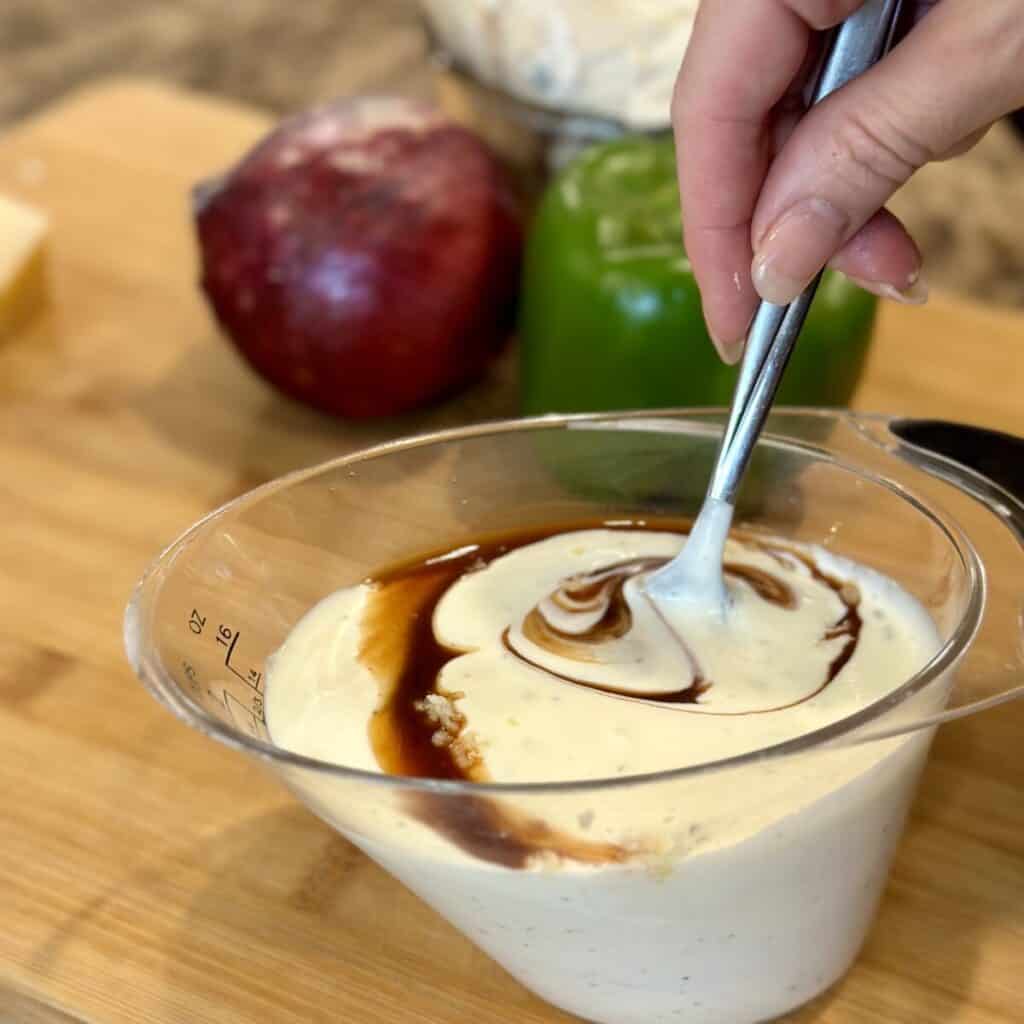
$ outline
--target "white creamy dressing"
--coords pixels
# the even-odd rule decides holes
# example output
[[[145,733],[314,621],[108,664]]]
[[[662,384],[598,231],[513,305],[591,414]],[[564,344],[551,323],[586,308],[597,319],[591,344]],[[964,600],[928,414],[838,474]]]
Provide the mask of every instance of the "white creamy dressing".
[[[458,579],[441,599],[434,614],[434,634],[444,646],[462,652],[442,669],[438,690],[452,695],[493,781],[516,782],[590,779],[684,767],[768,747],[840,720],[883,698],[917,672],[938,649],[938,635],[928,613],[891,579],[818,549],[807,551],[819,569],[856,586],[863,625],[855,651],[833,682],[820,688],[844,640],[823,638],[845,609],[835,592],[815,579],[804,564],[730,539],[724,557],[781,578],[797,598],[793,611],[764,600],[743,579],[730,579],[731,608],[726,627],[710,619],[687,619],[683,627],[686,650],[640,589],[641,576],[628,581],[623,592],[633,618],[630,633],[601,646],[599,661],[565,660],[531,642],[522,629],[527,614],[569,578],[632,559],[673,557],[683,540],[673,533],[595,529],[562,534],[517,549]],[[276,744],[310,756],[367,770],[378,770],[367,736],[367,722],[381,700],[376,679],[358,659],[361,616],[372,587],[365,584],[332,594],[308,613],[289,636],[270,667],[267,697],[268,726]],[[557,677],[562,674],[636,693],[669,694],[693,682],[695,662],[710,686],[693,704],[665,704],[604,692]]]
[[[905,736],[660,780],[496,797],[438,796],[423,815],[408,800],[432,794],[309,771],[289,772],[288,782],[308,805],[440,912],[518,979],[555,1004],[600,1024],[729,1024],[777,1018],[818,995],[848,968],[869,926],[931,736],[924,730]],[[784,710],[742,713],[800,698],[815,681],[836,641],[808,645],[845,602],[820,588],[796,559],[787,569],[772,561],[799,598],[798,612],[759,602],[745,582],[732,579],[730,627],[750,633],[743,648],[689,633],[688,643],[712,684],[695,705],[662,704],[604,693],[525,665],[500,639],[561,587],[567,577],[642,556],[670,557],[681,548],[680,535],[657,532],[585,530],[518,548],[456,582],[435,609],[436,635],[467,652],[443,668],[441,682],[476,733],[489,776],[500,782],[606,777],[693,764],[778,743],[853,714],[899,687],[935,654],[940,638],[925,609],[888,577],[818,549],[803,549],[818,570],[856,585],[863,625],[854,655],[825,690]],[[381,698],[379,683],[359,659],[363,615],[374,595],[373,586],[359,585],[329,595],[298,623],[268,668],[267,721],[275,744],[326,761],[377,771],[367,725]],[[518,869],[502,868],[471,843],[491,826],[474,824],[473,810],[493,800],[498,839],[525,816],[581,841],[623,844],[637,853],[625,863],[591,866],[555,856],[537,856]],[[678,689],[679,653],[643,597],[627,584],[623,594],[634,618],[629,643],[603,651],[617,662],[610,676],[619,687]],[[940,706],[952,682],[947,675],[912,699],[922,715]],[[767,568],[772,556],[729,541],[725,556]],[[463,821],[469,849],[443,824]],[[585,615],[573,628],[590,629]]]

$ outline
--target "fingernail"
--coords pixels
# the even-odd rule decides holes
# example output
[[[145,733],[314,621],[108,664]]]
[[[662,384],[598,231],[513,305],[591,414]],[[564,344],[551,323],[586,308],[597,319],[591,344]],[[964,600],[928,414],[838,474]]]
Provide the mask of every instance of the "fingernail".
[[[754,286],[761,298],[768,302],[781,305],[789,303],[802,293],[843,242],[848,224],[847,216],[823,199],[814,198],[798,202],[785,212],[765,234],[758,246],[752,264],[752,275]]]
[[[878,296],[906,305],[923,305],[927,303],[930,291],[927,281],[921,271],[917,271],[911,277],[906,285],[901,289],[889,282],[870,281],[847,274],[850,281],[867,291]]]
[[[744,346],[744,339],[726,340],[720,339],[709,327],[709,332],[712,342],[722,361],[728,365],[733,365],[738,362],[742,354]]]

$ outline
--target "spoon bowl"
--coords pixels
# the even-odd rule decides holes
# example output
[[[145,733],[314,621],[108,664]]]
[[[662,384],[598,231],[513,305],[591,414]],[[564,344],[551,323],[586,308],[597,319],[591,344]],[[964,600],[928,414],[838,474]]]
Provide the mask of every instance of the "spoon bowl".
[[[709,497],[705,502],[681,551],[675,558],[648,578],[645,589],[646,593],[664,617],[670,621],[677,616],[711,615],[724,621],[728,613],[729,597],[723,571],[724,549],[733,518],[734,506],[720,499]]]

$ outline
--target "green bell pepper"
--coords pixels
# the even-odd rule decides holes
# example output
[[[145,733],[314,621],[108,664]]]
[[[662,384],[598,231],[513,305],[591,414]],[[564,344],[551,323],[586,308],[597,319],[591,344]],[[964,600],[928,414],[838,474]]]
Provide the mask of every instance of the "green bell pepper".
[[[683,248],[674,149],[671,138],[623,138],[590,149],[560,173],[542,196],[527,244],[520,316],[522,403],[526,414],[728,405],[738,370],[723,364],[714,351],[704,325],[698,288]],[[847,404],[861,375],[875,318],[877,299],[837,274],[827,272],[781,385],[778,401],[785,404],[840,406]]]

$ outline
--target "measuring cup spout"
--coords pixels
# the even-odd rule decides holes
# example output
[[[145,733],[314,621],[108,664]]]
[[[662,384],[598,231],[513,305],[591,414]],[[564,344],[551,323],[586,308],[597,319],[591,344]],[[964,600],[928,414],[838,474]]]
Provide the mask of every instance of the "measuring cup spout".
[[[870,437],[908,464],[951,486],[949,492],[960,507],[956,515],[978,560],[976,595],[981,606],[978,624],[945,709],[902,724],[889,718],[881,730],[873,731],[864,739],[875,739],[955,721],[1024,698],[1024,556],[1024,439],[996,431],[948,421],[901,418],[884,421],[869,417],[862,420]]]

